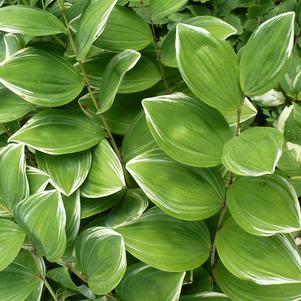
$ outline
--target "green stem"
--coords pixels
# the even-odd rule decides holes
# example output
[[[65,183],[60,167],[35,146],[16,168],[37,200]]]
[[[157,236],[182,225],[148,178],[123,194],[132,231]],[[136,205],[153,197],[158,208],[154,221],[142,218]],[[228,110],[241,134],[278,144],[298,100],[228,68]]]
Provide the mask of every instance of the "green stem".
[[[59,300],[56,295],[55,292],[54,292],[46,278],[44,278],[43,281],[46,287],[51,295],[55,301],[59,301]]]
[[[71,265],[66,262],[64,262],[65,266],[74,274],[80,279],[84,282],[86,283],[88,282],[86,278],[85,280],[85,277],[79,272]]]

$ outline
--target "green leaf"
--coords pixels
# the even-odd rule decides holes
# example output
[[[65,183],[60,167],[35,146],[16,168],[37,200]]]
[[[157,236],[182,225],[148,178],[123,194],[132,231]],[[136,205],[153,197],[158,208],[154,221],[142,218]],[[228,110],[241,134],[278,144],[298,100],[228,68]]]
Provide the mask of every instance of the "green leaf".
[[[48,184],[50,179],[48,175],[42,171],[36,168],[31,166],[27,166],[26,174],[27,174],[28,181],[30,190],[30,194],[34,194],[35,193],[44,191]]]
[[[278,162],[278,167],[281,171],[285,172],[285,174],[291,177],[296,177],[301,176],[301,145],[288,142],[284,146],[282,155],[280,158]]]
[[[201,222],[197,222],[185,221],[177,219],[165,214],[157,208],[152,208],[144,213],[141,217],[114,229],[123,235],[126,245],[127,251],[143,262],[161,270],[172,272],[181,272],[193,269],[199,266],[208,259],[210,250],[210,236],[206,225]]]
[[[196,96],[209,105],[220,110],[228,110],[237,108],[243,100],[242,92],[239,85],[238,59],[232,47],[225,41],[217,39],[206,30],[202,28],[194,26],[182,24],[178,24],[176,36],[176,56],[179,69],[184,80],[190,89]]]
[[[188,0],[180,0],[176,1],[172,0],[150,0],[149,3],[149,7],[150,11],[151,19],[155,22],[177,11],[187,4]]]
[[[66,217],[66,228],[65,226],[67,241],[70,245],[75,239],[78,233],[80,225],[81,209],[80,195],[79,190],[69,196],[62,196],[63,204],[65,209]]]
[[[144,112],[143,111],[136,116],[136,117],[132,122],[130,127],[127,132],[123,140],[122,147],[123,157],[126,162],[140,154],[153,149],[157,149],[158,147],[149,130],[148,125],[146,121]]]
[[[25,234],[18,226],[18,225],[8,219],[0,218],[0,230],[1,228],[0,235],[0,271],[6,268],[15,258],[18,254],[21,248],[25,238]],[[1,279],[1,272],[0,277]],[[1,291],[0,294],[1,296]]]
[[[245,94],[252,96],[263,94],[275,87],[282,78],[287,69],[289,61],[288,60],[292,52],[294,37],[294,12],[287,12],[272,18],[260,25],[253,33],[249,39],[243,51],[240,62],[240,84]]]
[[[118,203],[114,209],[107,214],[106,219],[106,226],[112,228],[123,224],[135,218],[139,218],[142,214],[147,208],[149,203],[147,197],[141,189],[135,188],[137,189],[127,189],[125,194],[122,200]]]
[[[257,105],[265,107],[273,107],[278,106],[284,104],[286,100],[284,94],[280,91],[279,91],[272,89],[265,93],[265,94],[252,97],[252,99]]]
[[[18,224],[29,236],[32,240],[37,250],[37,253],[41,256],[45,256],[49,262],[54,262],[61,258],[64,253],[66,245],[66,232],[65,234],[66,216],[64,206],[60,194],[55,190],[51,190],[42,192],[32,195],[25,199],[17,205],[14,212],[14,216]]]
[[[236,224],[232,218],[229,218],[217,235],[216,245],[219,256],[222,262],[230,272],[241,279],[250,280],[262,285],[293,283],[301,283],[301,259],[296,246],[291,236],[283,234],[267,237],[260,237],[252,235],[244,231]]]
[[[219,173],[216,171],[208,169],[193,169],[179,164],[165,155],[160,151],[151,151],[136,157],[127,163],[126,168],[134,178],[138,184],[152,202],[156,204],[163,211],[177,218],[187,220],[200,220],[205,219],[213,215],[219,211],[223,204],[225,196],[223,181]]]
[[[198,16],[193,18],[181,21],[185,24],[191,25],[203,28],[209,32],[213,37],[220,39],[225,39],[230,36],[237,33],[235,28],[229,24],[218,18],[211,16]],[[176,36],[176,29],[172,29],[168,33],[163,42],[160,54],[162,63],[167,66],[172,67],[177,67],[176,54],[175,44]]]
[[[301,284],[286,284],[264,285],[260,285],[250,281],[246,281],[236,277],[232,274],[220,263],[216,267],[214,273],[217,283],[222,290],[234,301],[242,301],[240,300],[249,301],[295,301],[301,299]]]
[[[192,98],[181,93],[176,93],[171,95],[161,96],[145,99],[142,102],[149,127],[154,138],[164,152],[174,159],[182,163],[193,166],[202,167],[212,167],[220,164],[223,147],[227,140],[232,137],[232,133],[228,124],[221,114],[216,110]]]
[[[76,242],[75,249],[75,253],[77,261],[76,264],[77,270],[83,273],[83,275],[87,278],[89,287],[97,294],[102,295],[107,293],[116,287],[122,278],[126,270],[126,255],[124,243],[122,236],[118,233],[108,228],[100,227],[93,227],[81,233],[81,234]]]
[[[75,192],[79,188],[86,178],[90,169],[92,159],[91,152],[88,150],[82,152],[70,154],[60,155],[51,155],[40,152],[36,152],[36,158],[40,169],[47,173],[50,177],[51,184],[62,193],[68,196]]]
[[[39,276],[41,272],[40,270],[37,270],[37,266],[34,258],[30,253],[25,251],[21,251],[12,264],[10,265],[4,270],[0,272],[0,301],[24,301],[35,289],[39,289],[43,286],[43,282]],[[42,269],[42,264],[38,262],[39,265]]]
[[[281,132],[275,128],[265,127],[254,127],[248,129],[240,134],[240,136],[236,136],[229,140],[224,146],[222,158],[222,162],[226,168],[227,168],[232,172],[239,175],[258,176],[266,174],[272,174],[282,153],[283,138]]]
[[[89,4],[84,11],[81,17],[80,24],[76,35],[77,55],[77,60],[83,60],[88,53],[94,41],[100,36],[104,29],[107,21],[114,7],[118,0],[91,0]]]
[[[22,36],[18,34],[8,33],[4,35],[4,39],[6,51],[6,59],[7,59],[16,52],[25,47],[25,41]]]
[[[103,139],[93,151],[92,161],[92,165],[88,175],[84,183],[81,188],[81,194],[85,197],[91,198],[95,198],[107,196],[115,193],[123,189],[125,183],[122,166],[117,156],[107,140]]]
[[[19,51],[12,56],[7,60],[3,61],[0,65],[0,82],[13,92],[31,103],[41,106],[52,107],[64,105],[72,101],[81,91],[83,87],[83,80],[70,63],[62,57],[50,52],[43,50],[30,47]],[[26,72],[26,76],[24,76],[24,70],[30,70],[30,72]]]
[[[13,93],[5,87],[1,86],[0,87],[0,100],[1,98],[0,107],[0,123],[6,123],[11,121],[16,120],[22,117],[28,113],[36,108],[36,106],[22,99],[17,95]]]
[[[280,83],[281,87],[285,93],[287,95],[294,99],[299,100],[301,100],[301,81],[300,76],[301,72],[300,68],[301,62],[301,57],[294,53],[292,56],[288,69],[284,77]]]
[[[9,138],[9,141],[23,143],[33,148],[45,153],[56,155],[79,152],[90,148],[100,142],[104,136],[104,132],[98,120],[91,120],[82,115],[59,109],[49,109],[35,115],[18,131]]]
[[[0,7],[0,30],[7,32],[14,33],[19,33],[24,35],[35,36],[43,36],[56,34],[63,33],[66,31],[63,23],[57,18],[52,14],[44,10],[29,7],[20,5],[11,5],[11,6]]]
[[[152,42],[152,33],[150,28],[146,22],[132,10],[126,7],[116,5],[113,10],[109,17],[105,28],[103,32],[99,38],[95,41],[94,45],[102,49],[105,49],[113,51],[121,51],[126,49],[139,50],[143,49],[147,46]]]
[[[185,274],[185,272],[172,273],[159,270],[144,264],[140,262],[129,267],[125,275],[116,290],[118,295],[122,297],[122,300],[127,301],[151,301],[155,300],[160,301],[173,301],[178,299],[181,291],[182,284]]]
[[[101,108],[98,113],[102,113],[108,110],[113,104],[114,98],[117,93],[121,83],[124,77],[125,73],[132,69],[137,63],[141,56],[139,52],[132,50],[126,50],[114,56],[107,66],[104,72],[100,90],[100,96]]]
[[[266,175],[259,177],[243,177],[236,180],[227,191],[227,203],[232,216],[238,224],[246,231],[254,235],[265,236],[273,235],[277,233],[287,233],[297,231],[301,229],[301,218],[300,207],[296,193],[292,185],[284,178],[274,175]]]
[[[230,301],[231,299],[225,295],[221,293],[213,292],[205,292],[201,293],[198,293],[193,295],[181,296],[180,301],[224,301],[228,300]]]
[[[24,145],[16,144],[8,144],[7,146],[1,149],[0,154],[0,197],[1,201],[7,209],[12,210],[15,206],[20,201],[29,194],[29,186],[26,174],[26,165],[25,156]]]

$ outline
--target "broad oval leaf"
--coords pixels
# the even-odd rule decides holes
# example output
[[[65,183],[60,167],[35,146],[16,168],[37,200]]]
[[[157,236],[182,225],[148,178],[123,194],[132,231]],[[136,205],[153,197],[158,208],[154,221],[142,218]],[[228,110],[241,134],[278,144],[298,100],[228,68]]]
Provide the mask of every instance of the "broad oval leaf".
[[[282,78],[288,67],[288,60],[292,51],[294,39],[294,12],[288,12],[276,16],[268,20],[259,26],[252,34],[243,50],[240,62],[240,82],[243,92],[247,95],[254,96],[263,94],[276,86]]]
[[[26,174],[26,166],[24,145],[18,144],[8,144],[7,146],[1,149],[0,154],[0,201],[9,211],[13,209],[18,202],[19,202],[29,194],[29,187],[28,180]]]
[[[254,235],[265,236],[273,235],[277,233],[287,233],[297,231],[301,229],[301,218],[300,207],[296,193],[292,185],[285,179],[279,176],[273,175],[266,175],[259,177],[243,177],[238,179],[231,185],[227,191],[227,203],[232,216],[239,225],[246,231]]]
[[[234,173],[239,175],[258,176],[274,173],[275,168],[280,157],[281,157],[282,151],[283,138],[281,133],[278,129],[267,127],[254,127],[248,129],[240,134],[240,136],[236,136],[231,139],[224,145],[222,157],[222,162],[224,166]]]
[[[54,155],[58,155],[79,152],[90,148],[100,142],[103,138],[105,134],[98,120],[92,120],[82,115],[59,109],[49,109],[35,115],[18,131],[9,138],[9,141],[19,142],[45,153]]]
[[[232,133],[228,124],[221,114],[216,110],[182,93],[175,93],[175,94],[144,99],[142,103],[150,130],[154,138],[164,152],[174,159],[185,164],[198,167],[210,167],[219,165],[221,162],[222,149],[227,140],[232,137]]]
[[[40,261],[36,261],[31,253],[24,251],[21,251],[12,264],[11,264],[4,270],[0,272],[0,300],[3,301],[31,301],[34,299],[25,299],[28,297],[36,290],[39,290],[44,286],[40,276],[41,271],[38,269],[37,264],[38,263],[39,268],[44,269]]]
[[[34,194],[25,199],[17,205],[14,211],[14,216],[19,226],[28,234],[36,248],[39,255],[46,257],[49,262],[54,262],[61,258],[64,253],[66,245],[66,232],[65,234],[66,216],[64,206],[60,194],[55,189]]]
[[[21,248],[25,238],[25,234],[18,226],[18,225],[8,219],[0,218],[0,230],[1,228],[0,235],[0,271],[6,268],[15,258],[18,254]],[[1,279],[1,272],[0,277]],[[0,294],[1,296],[1,291]]]
[[[59,155],[51,155],[40,152],[36,152],[36,157],[38,164],[39,168],[46,172],[50,177],[52,185],[62,193],[68,196],[75,192],[79,188],[86,178],[91,166],[92,158],[90,150],[85,151],[71,154]]]
[[[108,228],[100,227],[93,227],[81,233],[75,244],[76,268],[87,278],[89,287],[97,294],[102,295],[107,293],[116,287],[122,278],[126,270],[126,255],[124,243],[122,236],[118,233]]]
[[[144,213],[141,217],[114,229],[124,237],[127,251],[140,260],[158,269],[171,272],[181,272],[193,269],[199,266],[208,259],[210,251],[210,236],[207,227],[204,223],[187,221],[180,220],[167,215],[157,208],[152,208]]]
[[[91,198],[95,198],[107,196],[115,193],[123,189],[125,183],[122,166],[117,156],[107,140],[103,139],[93,151],[92,161],[92,165],[88,175],[84,183],[81,188],[81,194],[85,197]]]
[[[156,22],[165,17],[177,11],[182,8],[186,3],[187,5],[188,0],[180,0],[176,1],[172,0],[150,0],[149,3],[149,7],[151,19],[155,22]]]
[[[161,301],[173,301],[178,299],[180,294],[183,280],[184,280],[185,272],[172,273],[159,270],[144,264],[140,262],[129,267],[120,284],[116,289],[118,295],[122,297],[122,300],[127,301],[154,301],[152,300]]]
[[[94,43],[94,45],[100,48],[109,50],[114,51],[121,51],[126,49],[139,50],[143,49],[147,46],[152,42],[152,33],[150,28],[148,24],[138,15],[130,9],[126,7],[120,5],[116,5],[112,11],[109,17],[105,28],[101,35]]]
[[[13,92],[31,103],[41,106],[52,107],[64,105],[72,101],[81,91],[84,85],[81,77],[67,60],[53,53],[43,50],[30,47],[21,50],[16,53],[7,60],[3,61],[0,65],[0,82]],[[25,77],[24,70],[30,70]]]
[[[160,151],[151,151],[136,157],[127,163],[126,168],[134,178],[138,184],[152,202],[156,204],[163,211],[177,218],[185,220],[200,220],[208,218],[218,212],[221,208],[224,201],[225,195],[223,182],[221,177],[217,171],[206,169],[193,169],[179,164],[165,155]]]
[[[242,301],[240,300],[249,301],[295,301],[300,300],[301,296],[301,284],[286,284],[264,285],[260,285],[256,283],[249,281],[243,280],[236,277],[232,274],[219,262],[214,271],[214,275],[218,285],[233,301]]]
[[[63,23],[57,18],[52,14],[44,10],[39,9],[35,8],[31,8],[27,6],[17,5],[11,5],[11,6],[0,7],[0,30],[7,32],[13,33],[17,33],[30,36],[43,36],[56,34],[63,33],[66,31]]]
[[[81,16],[80,24],[76,35],[77,55],[77,60],[83,60],[88,53],[94,41],[100,36],[104,29],[107,21],[114,7],[118,0],[91,0]]]
[[[35,106],[35,105],[29,102],[25,101],[17,95],[13,93],[8,89],[5,87],[0,86],[0,123],[6,123],[17,119],[22,117],[28,113],[38,107]]]
[[[218,233],[216,241],[217,251],[222,262],[230,272],[239,278],[252,281],[262,285],[293,283],[301,283],[301,259],[296,246],[291,236],[283,234],[267,237],[260,237],[252,235],[244,231],[236,224],[232,218],[229,218]]]
[[[237,108],[242,103],[243,99],[242,92],[239,85],[238,59],[232,47],[225,41],[215,38],[206,30],[202,28],[194,26],[182,24],[178,24],[176,36],[176,56],[179,69],[184,80],[190,89],[196,96],[209,105],[219,110],[228,110]]]
[[[209,32],[213,37],[220,39],[225,39],[230,36],[236,33],[237,31],[233,26],[220,19],[213,16],[198,16],[193,18],[181,21],[185,24],[191,25],[203,28]],[[176,52],[175,46],[176,34],[176,29],[171,29],[168,33],[163,42],[160,54],[161,60],[164,65],[171,67],[177,67]]]
[[[117,93],[121,83],[124,77],[125,73],[132,69],[137,63],[141,56],[139,52],[132,50],[126,50],[114,56],[107,66],[104,72],[100,90],[100,98],[101,108],[98,113],[103,113],[109,109],[113,104],[114,98]]]
[[[26,172],[28,180],[30,192],[30,194],[34,194],[35,193],[44,191],[47,186],[49,183],[50,179],[48,175],[44,172],[37,168],[31,166],[27,166]]]

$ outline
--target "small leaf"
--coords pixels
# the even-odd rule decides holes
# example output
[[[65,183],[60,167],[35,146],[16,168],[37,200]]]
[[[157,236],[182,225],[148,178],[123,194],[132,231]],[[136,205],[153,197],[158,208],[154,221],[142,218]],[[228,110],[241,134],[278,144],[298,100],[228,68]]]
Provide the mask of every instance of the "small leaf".
[[[48,175],[42,171],[36,168],[31,166],[27,166],[27,168],[26,172],[29,184],[30,192],[30,194],[34,194],[35,193],[44,191],[48,184],[50,179]]]
[[[75,254],[77,261],[76,266],[78,271],[82,272],[85,277],[87,278],[89,287],[97,294],[102,295],[107,293],[116,287],[122,278],[126,270],[126,255],[125,248],[122,236],[116,232],[108,228],[98,227],[93,227],[81,233],[76,242],[75,249]]]
[[[143,154],[133,159],[127,163],[126,167],[141,188],[149,198],[153,202],[163,211],[177,218],[187,220],[200,220],[205,219],[213,215],[219,211],[223,204],[225,195],[223,182],[221,177],[218,172],[207,169],[191,169],[185,166],[179,164],[168,157],[160,151],[152,151]]]
[[[18,254],[21,248],[25,238],[25,234],[18,226],[18,225],[8,219],[0,218],[0,229],[1,227],[0,236],[0,271],[6,268],[15,258]],[[1,272],[0,277],[1,279]],[[0,294],[1,296],[1,291]]]
[[[125,240],[127,251],[143,262],[164,271],[175,272],[181,272],[193,269],[199,266],[208,259],[210,250],[210,236],[207,227],[204,223],[187,221],[180,220],[167,215],[157,208],[152,208],[144,213],[141,217],[114,229],[118,232],[121,233]]]
[[[279,160],[278,163],[278,168],[290,177],[297,177],[301,176],[301,145],[288,142],[284,146],[282,155]]]
[[[216,243],[219,256],[222,262],[229,271],[237,277],[255,282],[262,285],[293,283],[301,283],[301,259],[296,246],[292,238],[288,235],[283,234],[267,237],[260,237],[252,235],[244,231],[236,224],[232,218],[229,218],[218,233]]]
[[[182,283],[186,272],[171,273],[159,270],[144,264],[140,262],[133,265],[128,268],[126,273],[116,290],[119,296],[121,296],[123,301],[154,301],[152,300],[161,301],[173,301],[178,299],[181,291]]]
[[[90,169],[92,159],[91,152],[88,150],[82,152],[70,154],[60,155],[51,155],[40,152],[36,152],[36,157],[38,164],[39,168],[44,171],[49,175],[51,180],[51,184],[62,193],[68,196],[75,192],[79,188],[86,178]]]
[[[232,47],[225,41],[215,38],[206,30],[202,28],[194,26],[182,24],[178,24],[176,36],[176,56],[179,69],[184,80],[190,89],[196,96],[209,105],[220,110],[228,110],[237,108],[243,100],[242,92],[239,85],[238,59]]]
[[[0,195],[1,203],[3,203],[7,209],[12,210],[18,202],[19,202],[29,194],[29,186],[26,174],[26,166],[24,146],[19,144],[8,144],[6,147],[1,149],[0,154]]]
[[[292,52],[294,37],[294,12],[288,12],[276,16],[268,20],[259,26],[253,33],[249,39],[242,53],[239,69],[240,69],[240,82],[242,89],[246,95],[254,96],[263,94],[275,87],[282,78],[287,69],[289,61],[288,60]]]
[[[9,138],[9,141],[19,142],[45,153],[56,155],[79,152],[92,147],[102,140],[104,136],[104,132],[98,121],[89,119],[82,115],[63,110],[57,109],[53,110],[49,109],[35,115],[18,131]]]
[[[252,97],[252,99],[257,105],[265,107],[273,107],[278,106],[284,104],[286,100],[284,95],[281,91],[277,91],[273,89],[272,89],[265,93],[265,94]]]
[[[150,7],[149,7],[152,20],[155,22],[177,11],[187,4],[188,0],[180,0],[176,1],[172,0],[150,0],[149,3]]]
[[[203,293],[199,293],[192,295],[187,295],[181,296],[180,301],[228,301],[226,300],[230,301],[231,299],[225,295],[221,293],[213,292],[201,292]]]
[[[25,199],[17,205],[14,212],[14,216],[18,224],[29,236],[33,241],[39,255],[46,257],[49,262],[54,262],[61,258],[64,253],[66,245],[66,235],[65,233],[66,217],[64,206],[60,195],[56,190],[51,190],[32,195]]]
[[[277,233],[287,233],[297,231],[301,229],[301,217],[300,208],[297,196],[294,189],[290,183],[282,177],[274,175],[267,175],[259,177],[243,177],[236,180],[227,191],[227,202],[232,216],[239,225],[246,231],[254,235],[265,236],[273,235]]]
[[[234,301],[259,301],[298,301],[301,297],[301,284],[286,284],[264,285],[260,285],[256,283],[249,281],[243,280],[236,277],[232,274],[219,262],[214,272],[215,278],[220,288]]]
[[[9,5],[11,6],[0,7],[0,30],[7,32],[16,33],[32,36],[43,36],[55,34],[64,33],[65,31],[65,27],[63,23],[57,18],[52,14],[44,10],[29,7],[20,5]]]
[[[18,34],[8,33],[4,35],[4,39],[6,51],[6,59],[7,59],[12,55],[25,47],[25,41],[22,36]],[[1,15],[1,11],[0,13]]]
[[[282,152],[283,138],[280,131],[274,128],[266,127],[254,127],[246,130],[247,131],[242,132],[240,136],[236,136],[231,139],[224,145],[222,159],[224,166],[234,173],[240,175],[257,176],[274,173],[275,168]]]
[[[107,66],[104,72],[100,92],[101,110],[97,113],[102,113],[108,110],[112,106],[115,96],[117,93],[120,85],[124,77],[125,73],[133,68],[141,57],[140,53],[133,50],[126,50],[114,56]]]
[[[53,53],[44,50],[31,48],[23,49],[16,53],[7,60],[3,61],[0,65],[0,82],[13,92],[31,103],[41,106],[53,107],[63,105],[72,101],[81,91],[83,87],[83,80],[70,63],[63,58]],[[25,77],[24,70],[30,70]]]
[[[81,17],[79,28],[76,35],[76,42],[78,51],[77,55],[77,59],[80,60],[84,59],[91,47],[93,42],[100,36],[104,29],[107,21],[117,1],[118,0],[91,0],[89,4],[84,11]]]
[[[85,197],[91,198],[95,198],[107,196],[115,193],[123,189],[125,183],[122,166],[117,156],[110,145],[106,139],[103,139],[94,150],[92,158],[92,165],[88,175],[84,183],[81,188],[81,194]]]
[[[232,137],[232,133],[228,124],[221,114],[216,110],[181,93],[175,93],[175,94],[144,99],[142,102],[149,127],[154,138],[164,152],[174,159],[185,164],[198,167],[210,167],[219,165],[221,161],[222,150],[226,141]],[[177,120],[176,124],[173,120]]]

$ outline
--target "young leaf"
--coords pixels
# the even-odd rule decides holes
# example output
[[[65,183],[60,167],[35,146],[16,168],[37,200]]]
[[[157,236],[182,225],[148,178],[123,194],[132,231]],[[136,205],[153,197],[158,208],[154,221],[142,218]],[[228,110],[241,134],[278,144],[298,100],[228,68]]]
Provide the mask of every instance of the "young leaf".
[[[254,235],[265,236],[273,235],[277,233],[287,233],[297,231],[301,229],[301,218],[300,207],[296,193],[294,189],[290,183],[282,177],[274,175],[267,175],[259,177],[243,177],[236,180],[227,191],[227,203],[232,216],[239,225],[246,231]]]
[[[0,218],[0,230],[1,228],[0,235],[0,271],[6,268],[15,258],[18,254],[21,248],[25,238],[25,234],[18,226],[18,225],[8,219]],[[1,278],[1,272],[0,274],[0,280]],[[1,291],[0,294],[1,296]]]
[[[80,60],[84,59],[91,47],[93,42],[100,36],[104,29],[107,21],[114,7],[118,0],[91,0],[89,4],[83,13],[81,17],[79,28],[76,35],[76,42],[78,51],[77,55],[77,59]]]
[[[219,256],[222,262],[229,271],[237,277],[242,279],[249,280],[262,285],[293,283],[301,283],[301,259],[298,253],[297,247],[292,239],[289,235],[281,234],[268,237],[260,237],[252,235],[244,231],[236,224],[232,218],[229,218],[218,233],[216,243]]]
[[[103,75],[103,79],[101,85],[100,94],[101,110],[97,113],[103,113],[108,110],[109,110],[113,103],[115,96],[117,93],[120,85],[124,77],[125,73],[132,69],[136,64],[140,58],[142,54],[133,50],[126,50],[114,56],[107,66],[105,70]]]
[[[82,152],[70,154],[60,155],[51,155],[40,152],[36,152],[36,157],[38,164],[39,168],[46,172],[50,177],[52,185],[62,193],[68,196],[72,194],[79,188],[86,178],[90,169],[91,165],[92,158],[90,150],[87,150]]]
[[[15,53],[25,47],[25,41],[22,36],[18,34],[8,33],[4,35],[4,39],[6,51],[6,59],[7,59]]]
[[[1,201],[9,211],[13,209],[18,202],[19,202],[29,194],[29,186],[26,174],[26,165],[25,156],[24,145],[16,144],[8,144],[6,147],[1,149],[0,154],[0,197]]]
[[[164,152],[174,159],[185,164],[198,167],[210,167],[219,165],[221,162],[222,149],[227,140],[232,137],[232,133],[228,124],[221,114],[216,110],[182,93],[175,93],[175,94],[144,99],[142,102],[149,127],[154,138]]]
[[[178,299],[180,294],[183,280],[184,280],[185,272],[172,273],[159,270],[144,264],[140,262],[130,266],[127,271],[118,287],[116,289],[118,295],[122,297],[122,300],[127,301],[151,301],[155,300],[160,301],[173,301]]]
[[[44,191],[48,184],[50,179],[48,175],[44,172],[39,169],[36,168],[31,166],[27,166],[26,172],[29,184],[30,192],[30,194],[32,194]]]
[[[288,60],[292,51],[294,39],[294,12],[288,12],[276,16],[261,24],[253,33],[249,39],[242,53],[239,69],[240,69],[240,82],[243,92],[247,95],[254,96],[263,94],[275,87],[282,78],[288,67]]]
[[[54,262],[61,258],[64,253],[66,245],[66,232],[65,234],[66,216],[64,206],[60,194],[55,190],[51,190],[32,195],[25,199],[17,205],[14,212],[14,216],[18,224],[29,236],[32,240],[36,248],[39,255],[46,257],[49,262]]]
[[[108,19],[107,23],[103,32],[100,36],[94,43],[94,45],[102,49],[105,49],[113,51],[121,51],[126,49],[139,50],[143,49],[147,46],[152,42],[152,33],[149,25],[138,15],[135,12],[128,8],[120,5],[116,5],[112,11]]]
[[[129,161],[126,166],[127,169],[151,201],[155,203],[161,210],[177,218],[187,220],[201,220],[210,217],[220,210],[224,201],[225,194],[222,179],[217,171],[206,169],[191,169],[185,166],[179,164],[168,157],[160,151],[152,151],[143,154]]]
[[[182,24],[178,24],[176,36],[176,56],[179,69],[184,80],[193,93],[204,102],[213,107],[219,110],[228,110],[237,108],[242,103],[243,99],[242,92],[239,85],[238,59],[233,49],[228,43],[213,36],[206,30],[202,28],[194,26]]]
[[[100,142],[104,136],[104,132],[100,124],[97,120],[91,120],[82,115],[59,109],[49,109],[35,115],[18,131],[9,138],[9,141],[22,143],[27,145],[44,153],[56,155],[80,152],[81,151],[88,149]]]
[[[30,47],[30,48],[23,49],[16,53],[7,60],[3,61],[0,65],[0,82],[13,92],[31,103],[41,106],[52,107],[64,105],[72,101],[81,91],[83,87],[83,81],[81,77],[67,60],[53,53],[43,50]],[[25,77],[24,70],[30,70]]]
[[[92,166],[86,179],[84,183],[81,188],[81,194],[85,197],[91,198],[95,198],[107,196],[115,193],[123,189],[125,182],[124,178],[123,171],[120,161],[107,140],[104,138],[94,150],[92,160]]]
[[[236,277],[231,273],[220,263],[218,263],[214,271],[214,275],[218,285],[233,301],[258,301],[256,300],[265,301],[295,301],[301,299],[301,283],[295,284],[289,284],[262,285],[253,282],[240,279]]]
[[[208,259],[210,250],[210,236],[207,227],[204,223],[187,221],[180,220],[167,215],[157,208],[152,208],[144,213],[140,218],[131,221],[124,225],[114,228],[117,232],[121,233],[124,238],[127,250],[131,254],[143,262],[164,271],[175,272],[181,272],[193,269],[199,266]]]
[[[122,278],[126,270],[126,255],[124,243],[122,236],[116,232],[108,228],[98,227],[93,227],[81,233],[75,244],[76,268],[87,278],[89,287],[97,294],[100,295],[106,294],[116,287]]]
[[[18,33],[23,35],[34,36],[43,36],[56,34],[63,33],[66,31],[63,23],[56,17],[52,14],[44,10],[36,8],[31,8],[27,6],[17,5],[9,5],[11,6],[0,7],[0,30],[3,31],[13,33]]]
[[[301,176],[301,145],[288,142],[284,146],[282,155],[280,158],[278,162],[278,168],[290,177],[297,177]]]
[[[201,292],[203,293],[199,293],[192,295],[185,295],[181,296],[179,300],[182,301],[228,301],[232,300],[227,296],[221,293],[213,292]]]
[[[236,136],[231,139],[224,145],[222,159],[222,164],[232,172],[239,175],[258,176],[266,174],[272,174],[282,153],[283,138],[281,132],[275,128],[265,127],[254,127],[246,130],[247,131],[242,132],[240,136]]]

